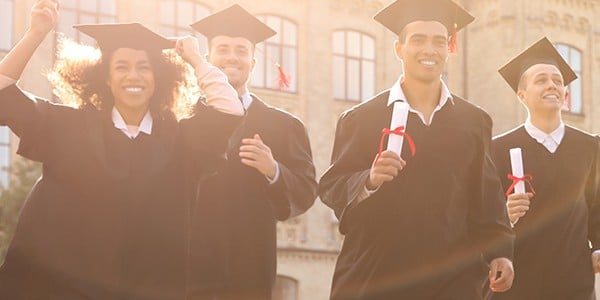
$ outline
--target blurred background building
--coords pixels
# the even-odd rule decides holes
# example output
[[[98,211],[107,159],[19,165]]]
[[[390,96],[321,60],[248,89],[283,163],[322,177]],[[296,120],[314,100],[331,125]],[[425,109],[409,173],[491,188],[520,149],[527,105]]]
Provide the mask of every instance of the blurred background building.
[[[392,85],[401,73],[401,64],[393,53],[394,35],[372,20],[372,16],[390,1],[372,0],[238,0],[62,0],[61,14],[57,30],[78,41],[92,43],[89,39],[75,32],[70,26],[77,23],[120,22],[140,22],[166,35],[175,36],[194,34],[188,25],[204,16],[238,2],[279,33],[258,46],[256,56],[258,60],[250,88],[267,102],[293,113],[303,120],[309,132],[318,176],[324,172],[329,163],[337,118],[342,111],[367,99]],[[564,108],[564,118],[568,124],[596,134],[600,132],[600,83],[600,39],[600,0],[462,0],[458,2],[476,17],[475,22],[459,33],[459,53],[451,56],[444,77],[452,91],[487,110],[494,120],[494,133],[503,132],[523,122],[527,114],[508,85],[501,79],[496,70],[510,58],[545,35],[549,37],[580,77],[570,85],[570,101]],[[308,213],[278,225],[278,276],[274,299],[327,299],[335,262],[342,240],[337,230],[337,221],[330,210],[318,201]],[[32,165],[21,161],[15,153],[18,141],[6,127],[0,127],[0,183],[7,196],[0,199],[0,254],[5,252],[24,193],[6,193],[29,185],[22,170]],[[0,57],[6,54],[28,28],[30,9],[36,0],[0,0]],[[47,98],[52,99],[51,88],[44,75],[53,64],[57,34],[50,34],[36,53],[19,84],[21,88]],[[290,77],[291,86],[282,90],[277,79],[277,62]],[[206,50],[206,41],[200,36],[202,47]]]

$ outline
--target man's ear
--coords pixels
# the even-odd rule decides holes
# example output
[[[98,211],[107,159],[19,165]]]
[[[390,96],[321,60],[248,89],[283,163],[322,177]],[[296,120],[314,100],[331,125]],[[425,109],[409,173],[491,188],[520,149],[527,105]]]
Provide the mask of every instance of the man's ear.
[[[518,89],[517,92],[517,97],[521,103],[525,104],[525,90],[521,89]]]
[[[398,39],[394,41],[394,48],[396,57],[400,60],[402,60],[402,53],[401,51],[403,46],[401,42]]]

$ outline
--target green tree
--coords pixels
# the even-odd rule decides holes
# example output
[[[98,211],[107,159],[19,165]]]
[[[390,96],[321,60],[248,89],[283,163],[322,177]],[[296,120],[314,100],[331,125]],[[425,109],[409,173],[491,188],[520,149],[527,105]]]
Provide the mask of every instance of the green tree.
[[[30,191],[33,185],[41,175],[41,164],[27,159],[15,159],[9,170],[11,177],[9,188],[4,188],[0,183],[0,264],[3,262],[9,243],[12,238],[18,218],[20,210],[26,197]]]

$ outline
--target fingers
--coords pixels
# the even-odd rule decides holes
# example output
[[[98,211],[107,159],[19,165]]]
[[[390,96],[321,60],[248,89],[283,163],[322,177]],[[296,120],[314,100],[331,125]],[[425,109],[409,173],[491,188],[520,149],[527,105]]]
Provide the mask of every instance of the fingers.
[[[509,290],[512,284],[514,277],[514,271],[511,263],[508,259],[504,258],[498,258],[494,259],[490,265],[489,279],[490,285],[490,289],[495,292],[503,292]]]
[[[393,166],[400,170],[404,168],[406,166],[406,162],[395,153],[391,151],[386,151],[382,152],[378,159],[377,156],[373,162],[373,167],[380,165],[381,166]]]
[[[32,8],[31,13],[30,28],[35,32],[46,34],[53,28],[58,18],[58,11],[60,4],[60,2],[56,0],[43,0],[36,3]]]
[[[271,159],[272,155],[271,150],[266,144],[265,145],[258,134],[255,134],[253,138],[246,138],[242,139],[242,144],[239,149],[239,154],[240,158],[250,159],[254,160],[265,159]]]
[[[509,217],[510,217],[511,222],[515,223],[519,218],[523,217],[527,213],[530,208],[530,202],[529,197],[525,194],[514,194],[509,196],[506,204]]]
[[[372,166],[370,172],[369,177],[367,181],[367,188],[371,190],[375,189],[385,182],[393,180],[406,165],[406,162],[402,159],[395,153],[390,151],[383,151],[380,156],[375,158]]]
[[[264,150],[268,149],[268,146],[266,146],[258,134],[255,134],[253,138],[246,138],[242,139],[242,142],[243,146],[241,147],[248,146],[253,146]]]
[[[44,0],[40,1],[34,5],[33,9],[36,10],[44,11],[48,13],[48,15],[52,16],[53,14],[58,12],[60,4],[59,1],[55,0]]]

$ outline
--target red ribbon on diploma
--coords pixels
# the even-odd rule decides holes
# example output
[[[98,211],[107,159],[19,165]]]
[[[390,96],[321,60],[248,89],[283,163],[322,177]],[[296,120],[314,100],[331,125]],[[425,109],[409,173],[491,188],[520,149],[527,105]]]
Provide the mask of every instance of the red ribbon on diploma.
[[[508,179],[512,180],[512,184],[509,187],[506,192],[506,196],[510,195],[514,189],[517,183],[521,182],[522,181],[527,183],[532,193],[535,194],[535,191],[531,183],[532,179],[533,181],[533,176],[529,174],[526,174],[522,177],[517,177],[511,174],[507,174]]]
[[[416,153],[416,148],[414,142],[412,138],[409,134],[405,132],[405,128],[404,126],[400,126],[392,130],[391,130],[387,128],[382,129],[382,135],[380,141],[379,151],[377,156],[375,162],[377,162],[383,150],[385,139],[385,137],[390,135],[393,134],[397,135],[402,136],[408,141],[411,151],[413,157]]]

